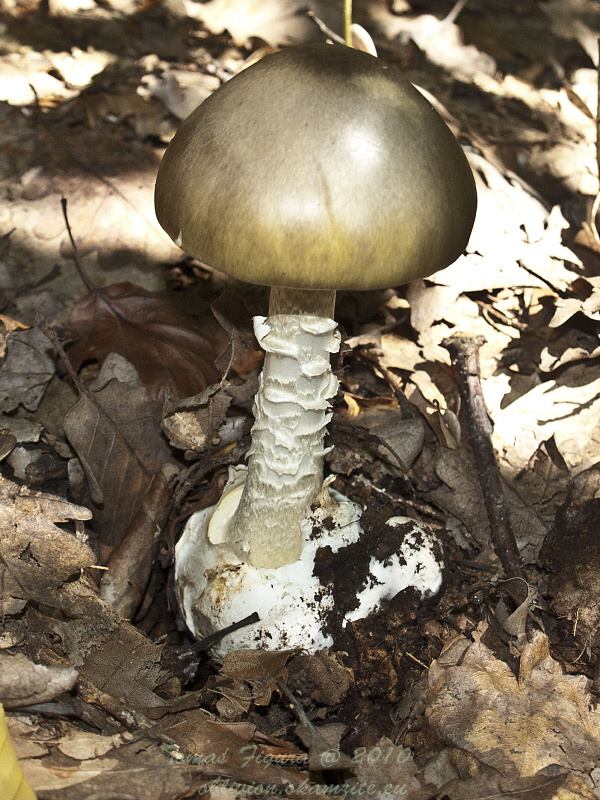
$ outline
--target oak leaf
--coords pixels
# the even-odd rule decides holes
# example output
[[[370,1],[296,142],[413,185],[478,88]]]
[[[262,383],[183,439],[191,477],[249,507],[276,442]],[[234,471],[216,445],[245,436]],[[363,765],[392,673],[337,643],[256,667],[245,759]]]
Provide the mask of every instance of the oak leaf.
[[[158,293],[152,293],[130,283],[120,283],[92,291],[75,304],[71,314],[70,331],[78,339],[69,349],[69,358],[76,369],[89,360],[103,361],[110,352],[118,353],[133,364],[150,396],[161,402],[169,395],[187,397],[200,393],[204,388],[221,378],[214,361],[226,344],[226,336],[213,319],[206,322],[206,332],[176,309]]]

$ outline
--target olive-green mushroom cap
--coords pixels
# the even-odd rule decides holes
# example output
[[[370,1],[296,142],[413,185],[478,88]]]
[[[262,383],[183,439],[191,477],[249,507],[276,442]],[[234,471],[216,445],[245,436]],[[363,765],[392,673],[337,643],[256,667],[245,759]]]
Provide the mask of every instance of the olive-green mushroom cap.
[[[155,201],[157,219],[173,240],[192,256],[239,279],[260,284],[308,289],[369,289],[393,286],[427,276],[455,261],[466,246],[474,221],[477,201],[473,175],[461,147],[436,111],[397,69],[368,54],[344,46],[319,44],[298,46],[268,56],[231,79],[206,100],[182,124],[163,157],[156,184]]]

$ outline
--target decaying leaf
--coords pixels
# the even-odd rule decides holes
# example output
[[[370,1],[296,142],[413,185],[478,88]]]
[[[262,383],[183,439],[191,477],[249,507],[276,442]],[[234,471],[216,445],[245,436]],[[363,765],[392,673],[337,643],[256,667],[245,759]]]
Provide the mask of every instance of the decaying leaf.
[[[100,535],[103,559],[121,541],[138,513],[153,476],[171,459],[169,448],[160,433],[161,407],[159,403],[149,398],[145,389],[134,382],[125,383],[112,379],[106,383],[101,370],[97,383],[97,390],[81,396],[68,412],[64,420],[64,426],[68,439],[83,465],[90,488],[92,500],[97,507],[95,511],[95,524]],[[106,370],[111,365],[105,362]]]
[[[239,46],[244,46],[252,36],[258,36],[274,47],[301,41],[314,32],[314,27],[302,12],[307,4],[301,0],[245,0],[244,4],[236,0],[212,0],[201,5],[187,1],[187,13],[201,20],[211,32],[217,34],[228,31]]]
[[[220,428],[225,419],[227,410],[232,399],[219,385],[213,385],[198,395],[180,400],[167,401],[164,410],[163,430],[173,446],[183,450],[193,450],[200,453],[208,447],[221,443],[227,444],[220,435]]]
[[[341,703],[354,683],[354,676],[352,670],[344,666],[340,654],[336,653],[329,654],[327,650],[321,650],[314,654],[298,654],[289,663],[290,679],[291,685],[300,685],[304,691],[310,691],[310,697],[318,703],[331,706],[336,706]]]
[[[92,515],[89,510],[72,504],[58,497],[20,487],[0,475],[0,555],[4,570],[4,578],[2,596],[4,613],[13,614],[21,610],[29,599],[35,599],[42,603],[48,601],[48,593],[54,591],[65,581],[82,569],[96,563],[97,559],[93,552],[73,534],[55,525],[72,520],[89,520]]]
[[[251,315],[239,294],[231,291],[226,291],[210,305],[216,318],[222,327],[229,335],[229,340],[225,349],[219,356],[216,362],[218,369],[226,376],[232,368],[239,376],[249,373],[262,362],[263,354],[257,343],[254,333]]]
[[[497,411],[494,420],[493,440],[507,474],[514,475],[525,468],[542,443],[554,437],[557,449],[573,475],[593,465],[600,457],[597,444],[600,420],[600,371],[594,362],[589,363],[583,362],[569,366],[554,379],[539,384],[505,408]]]
[[[35,663],[20,653],[13,655],[0,653],[0,702],[8,709],[39,703],[47,702],[63,692],[71,689],[77,680],[77,671],[71,667],[64,665],[47,666]]]
[[[19,404],[32,411],[37,408],[43,397],[47,385],[53,377],[55,370],[54,362],[55,350],[48,339],[39,328],[34,327],[24,330],[15,330],[6,336],[8,353],[7,359],[0,371],[0,411],[7,412],[16,409]]]
[[[589,647],[595,646],[600,623],[600,608],[598,604],[600,593],[600,543],[598,535],[598,521],[600,510],[600,500],[594,499],[581,503],[567,503],[559,509],[552,529],[546,538],[540,556],[551,572],[548,587],[552,607],[559,618],[570,620],[574,636]]]
[[[64,754],[74,759],[83,760],[87,760],[103,756],[114,748],[119,747],[124,741],[124,737],[119,734],[112,736],[105,736],[84,731],[80,731],[75,734],[70,734],[61,738],[58,743],[58,749]]]
[[[277,756],[288,756],[303,757],[303,753],[288,743],[262,734],[250,722],[228,723],[213,721],[205,710],[197,709],[164,719],[160,729],[178,745],[182,752],[181,761],[185,764],[186,754],[197,754],[197,763],[205,770],[206,776],[223,775],[225,787],[229,785],[225,778],[232,780],[242,779],[245,783],[268,785],[285,790],[286,786],[294,786],[303,781],[307,782],[308,773],[277,764]]]
[[[95,290],[75,304],[71,314],[70,327],[78,341],[69,348],[69,358],[77,370],[87,360],[103,361],[109,353],[115,352],[132,363],[152,398],[162,401],[167,396],[187,397],[200,393],[207,385],[217,382],[221,376],[214,364],[219,350],[215,347],[218,325],[207,322],[208,334],[202,331],[157,293],[150,292],[128,283],[122,283]]]
[[[536,632],[522,650],[518,678],[514,675],[509,666],[495,657],[481,642],[470,643],[465,639],[455,643],[455,649],[463,651],[459,661],[444,654],[430,666],[427,717],[430,724],[446,743],[475,755],[478,760],[494,768],[504,775],[531,776],[554,763],[568,770],[587,772],[597,766],[597,755],[600,744],[600,713],[592,709],[586,678],[582,676],[565,675],[560,665],[550,657],[547,637],[540,632]]]
[[[293,650],[277,651],[272,652],[259,650],[242,650],[233,652],[226,655],[220,673],[224,677],[249,684],[252,690],[252,700],[257,705],[266,705],[270,703],[272,693],[277,690],[277,678],[287,680],[287,673],[286,662],[297,652]]]
[[[123,619],[132,619],[145,590],[156,553],[157,539],[165,520],[168,507],[169,493],[168,480],[161,470],[154,476],[148,490],[143,498],[139,513],[133,521],[124,538],[112,552],[107,564],[109,570],[102,575],[101,584],[102,595]]]
[[[371,786],[373,793],[380,793],[386,796],[407,797],[418,796],[421,786],[417,778],[417,769],[409,748],[396,745],[388,738],[382,737],[372,747],[360,749],[354,753],[353,761],[355,773],[355,781],[358,786]]]

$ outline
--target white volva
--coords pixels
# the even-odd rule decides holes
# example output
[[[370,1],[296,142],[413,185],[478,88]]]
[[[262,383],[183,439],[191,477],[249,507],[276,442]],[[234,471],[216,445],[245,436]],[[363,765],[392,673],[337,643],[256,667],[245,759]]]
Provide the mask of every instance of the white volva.
[[[341,558],[340,580],[344,580],[344,552],[364,535],[360,522],[362,508],[325,485],[317,501],[301,523],[302,545],[299,560],[273,569],[252,567],[222,538],[234,515],[244,483],[246,468],[238,467],[230,469],[230,479],[218,504],[195,514],[190,518],[177,545],[175,581],[180,609],[188,627],[196,637],[201,638],[238,622],[253,612],[258,612],[259,622],[230,633],[211,649],[218,658],[234,650],[252,648],[275,650],[299,647],[311,652],[334,644],[326,625],[332,613],[337,615],[338,624],[365,618],[406,587],[413,586],[424,596],[430,596],[439,590],[442,578],[442,566],[435,534],[417,521],[401,517],[390,518],[388,525],[411,525],[410,531],[399,546],[398,553],[383,561],[372,558],[364,577],[363,589],[358,594],[358,607],[351,611],[335,607],[333,584],[321,584],[315,573],[315,562],[319,548],[326,547]]]

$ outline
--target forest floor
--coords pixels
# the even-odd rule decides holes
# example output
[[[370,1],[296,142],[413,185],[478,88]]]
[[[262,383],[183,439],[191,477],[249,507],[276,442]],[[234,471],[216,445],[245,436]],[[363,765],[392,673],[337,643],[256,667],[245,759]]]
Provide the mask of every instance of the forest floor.
[[[438,596],[423,603],[415,590],[404,590],[366,623],[354,623],[330,652],[244,650],[220,662],[197,648],[178,615],[173,586],[173,548],[190,514],[217,502],[230,466],[242,461],[249,445],[252,400],[262,359],[250,318],[266,312],[268,289],[236,281],[184,255],[155,222],[152,191],[161,156],[182,119],[224,82],[265,53],[342,30],[341,0],[165,0],[159,3],[130,0],[1,0],[0,15],[0,695],[23,772],[41,800],[175,800],[207,793],[214,800],[243,795],[337,795],[418,800],[600,798],[600,341],[600,237],[598,233],[597,71],[600,3],[590,0],[519,0],[513,3],[360,0],[353,17],[372,37],[380,58],[396,65],[429,96],[464,148],[476,178],[480,208],[467,252],[449,268],[408,286],[338,296],[336,315],[344,336],[326,466],[335,486],[374,515],[401,514],[425,521],[445,542],[445,578]]]

